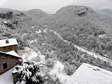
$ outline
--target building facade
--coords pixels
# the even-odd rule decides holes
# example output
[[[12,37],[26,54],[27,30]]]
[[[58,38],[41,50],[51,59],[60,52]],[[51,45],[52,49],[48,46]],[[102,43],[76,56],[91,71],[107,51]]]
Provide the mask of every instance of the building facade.
[[[20,63],[22,59],[19,57],[12,55],[1,52],[0,53],[0,74],[1,74],[7,71],[12,68],[16,65]]]

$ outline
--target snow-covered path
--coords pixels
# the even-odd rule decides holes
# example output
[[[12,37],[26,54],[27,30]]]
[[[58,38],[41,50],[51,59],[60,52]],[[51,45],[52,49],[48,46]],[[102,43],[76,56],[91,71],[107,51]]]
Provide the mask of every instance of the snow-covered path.
[[[106,61],[110,63],[112,66],[112,60],[108,58],[102,56],[93,52],[87,50],[83,48],[76,45],[74,45],[74,47],[81,51],[86,53],[89,54],[89,55],[95,57],[93,58],[98,58],[104,61]]]
[[[0,76],[0,84],[13,84],[12,71],[12,69],[10,70],[5,73],[1,75]]]

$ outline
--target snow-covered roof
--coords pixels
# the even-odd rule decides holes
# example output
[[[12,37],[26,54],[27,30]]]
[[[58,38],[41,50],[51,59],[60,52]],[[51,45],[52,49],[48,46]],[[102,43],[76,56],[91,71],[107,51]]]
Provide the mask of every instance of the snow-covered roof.
[[[7,54],[14,55],[12,56],[21,57],[14,51],[9,51],[11,52],[7,52]]]
[[[75,82],[77,83],[75,84],[112,84],[112,72],[99,68],[99,67],[84,63],[84,65],[83,63],[72,76],[73,77]]]
[[[18,44],[16,39],[14,38],[10,38],[12,39],[8,39],[0,40],[0,47],[4,47],[13,45],[17,45]]]
[[[15,51],[5,52],[1,52],[0,50],[0,56],[4,56],[2,55],[6,56],[10,56],[22,59]]]

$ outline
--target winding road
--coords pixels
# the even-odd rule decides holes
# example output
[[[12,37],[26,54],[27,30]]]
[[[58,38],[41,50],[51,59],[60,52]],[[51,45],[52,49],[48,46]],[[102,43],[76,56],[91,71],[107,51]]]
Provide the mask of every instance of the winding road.
[[[108,62],[112,67],[112,60],[106,57],[100,55],[94,52],[88,51],[88,50],[81,47],[72,43],[74,46],[76,48],[81,51],[86,53],[91,56],[95,58],[99,58],[101,60],[105,62]],[[71,44],[71,42],[62,38],[60,34],[59,35],[56,31],[52,30],[49,30],[52,32],[60,38],[60,39],[69,44]]]

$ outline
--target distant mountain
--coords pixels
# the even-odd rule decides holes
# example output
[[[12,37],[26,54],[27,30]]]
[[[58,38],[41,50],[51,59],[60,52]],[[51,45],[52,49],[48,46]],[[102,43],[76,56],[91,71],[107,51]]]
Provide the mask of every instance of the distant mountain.
[[[91,28],[95,27],[99,29],[104,29],[107,33],[111,34],[112,32],[112,18],[111,18],[108,16],[100,14],[96,12],[90,8],[83,6],[66,6],[68,7],[64,7],[57,11],[56,13],[51,15],[51,16],[43,18],[39,20],[39,24],[43,25],[47,25],[56,30],[61,29],[62,27],[77,28],[83,27],[84,28]]]
[[[0,8],[0,13],[2,13],[13,12],[15,14],[17,14],[21,12],[21,11],[16,10],[7,8]]]
[[[102,29],[106,31],[108,35],[109,34],[112,35],[112,18],[111,18],[108,16],[101,14],[97,11],[96,12],[92,9],[84,6],[66,6],[68,7],[64,7],[59,10],[54,14],[48,14],[43,11],[39,9],[34,9],[27,11],[20,11],[9,9],[0,9],[0,13],[11,12],[13,12],[12,16],[14,16],[10,20],[12,23],[13,25],[14,21],[18,23],[15,27],[16,29],[21,28],[25,29],[26,27],[26,29],[30,28],[35,25],[37,26],[44,27],[44,25],[46,25],[55,30],[61,31],[60,30],[64,27],[68,27],[69,29],[72,28],[94,28],[94,27],[98,29]]]
[[[45,12],[39,9],[33,9],[31,10],[23,12],[28,16],[32,18],[35,22],[38,22],[42,19],[46,18],[50,16],[50,14],[48,14]]]

